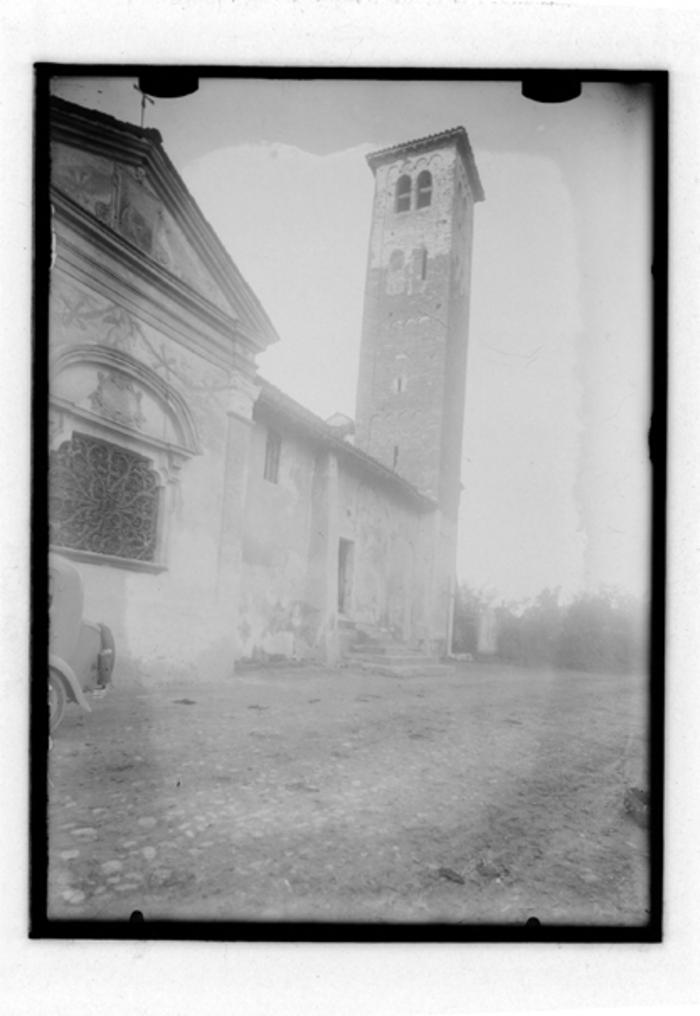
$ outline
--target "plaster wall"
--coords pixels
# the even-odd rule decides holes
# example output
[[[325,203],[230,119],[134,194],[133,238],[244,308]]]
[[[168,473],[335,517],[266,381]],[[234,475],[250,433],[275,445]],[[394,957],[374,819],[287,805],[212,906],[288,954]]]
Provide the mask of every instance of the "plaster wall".
[[[429,518],[394,495],[388,488],[347,465],[341,467],[339,474],[339,536],[352,542],[354,550],[349,616],[354,620],[386,628],[399,640],[417,646],[425,639],[429,620],[424,592],[425,582],[430,569]]]
[[[59,399],[63,412],[53,414],[52,448],[57,448],[76,431],[121,445],[148,457],[158,473],[160,500],[157,567],[149,570],[123,561],[80,558],[76,562],[85,583],[85,616],[108,624],[115,636],[117,648],[115,679],[175,680],[179,677],[219,678],[232,673],[234,655],[233,618],[218,596],[224,466],[227,436],[227,404],[230,381],[227,370],[181,345],[164,313],[162,322],[148,295],[110,291],[97,277],[90,283],[75,264],[60,258],[50,280],[50,347],[53,354],[69,348],[95,346],[118,351],[153,371],[185,399],[193,418],[199,445],[197,453],[184,456],[178,468],[172,470],[144,439],[151,430],[166,444],[174,441],[172,421],[144,390],[141,404],[145,421],[117,435],[89,400],[95,389],[95,372],[88,363],[52,376],[49,395]]]
[[[327,495],[322,463],[318,463],[313,447],[280,425],[273,428],[282,438],[277,483],[264,478],[265,457],[269,425],[256,421],[251,432],[250,461],[244,519],[237,655],[243,658],[313,656],[319,654],[318,633],[324,607],[325,588],[321,580],[325,562],[325,545],[317,539],[311,547],[311,523],[314,507],[323,514],[323,503]],[[315,569],[320,573],[316,593],[308,576]]]
[[[387,628],[399,640],[420,648],[429,648],[436,609],[433,604],[434,550],[438,538],[433,513],[420,512],[376,478],[337,452],[275,426],[283,436],[277,484],[263,478],[268,427],[265,422],[257,422],[251,434],[251,453],[244,526],[240,617],[238,625],[238,654],[244,658],[314,658],[336,663],[339,651],[338,622],[342,618]],[[347,541],[351,549],[345,609],[341,612],[339,602],[339,541]]]

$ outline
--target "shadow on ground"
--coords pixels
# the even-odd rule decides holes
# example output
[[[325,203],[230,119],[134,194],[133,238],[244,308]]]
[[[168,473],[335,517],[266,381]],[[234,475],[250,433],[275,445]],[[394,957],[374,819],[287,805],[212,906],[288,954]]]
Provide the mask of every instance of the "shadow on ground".
[[[624,812],[625,787],[645,784],[646,681],[641,678],[538,671],[465,662],[447,678],[402,678],[310,667],[242,668],[228,683],[149,687],[116,685],[88,716],[73,707],[54,738],[49,767],[49,918],[122,919],[138,909],[148,918],[456,922],[523,922],[534,914],[543,922],[627,925],[645,924],[649,880],[647,836]]]

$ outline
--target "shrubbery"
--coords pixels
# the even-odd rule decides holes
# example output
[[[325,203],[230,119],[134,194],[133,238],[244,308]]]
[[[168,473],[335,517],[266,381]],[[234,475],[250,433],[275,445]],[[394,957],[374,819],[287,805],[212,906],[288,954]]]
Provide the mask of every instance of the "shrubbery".
[[[513,603],[494,608],[497,616],[497,657],[508,662],[533,666],[548,666],[594,672],[627,673],[644,669],[646,665],[647,639],[646,611],[633,598],[609,589],[594,594],[581,593],[569,602],[561,602],[559,590],[545,589],[532,601],[526,604]],[[479,616],[489,608],[489,596],[461,585],[456,598],[453,648],[455,652],[477,653]]]

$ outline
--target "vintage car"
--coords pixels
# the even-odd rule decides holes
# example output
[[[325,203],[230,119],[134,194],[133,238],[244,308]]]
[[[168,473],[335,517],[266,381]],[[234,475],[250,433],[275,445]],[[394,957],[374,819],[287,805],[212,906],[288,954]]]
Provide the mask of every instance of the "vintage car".
[[[49,553],[49,685],[48,690],[50,731],[54,731],[63,718],[68,701],[76,702],[87,711],[92,711],[84,693],[106,690],[111,678],[115,660],[115,649],[113,637],[106,625],[83,620],[83,584],[80,572],[70,561],[55,553]]]

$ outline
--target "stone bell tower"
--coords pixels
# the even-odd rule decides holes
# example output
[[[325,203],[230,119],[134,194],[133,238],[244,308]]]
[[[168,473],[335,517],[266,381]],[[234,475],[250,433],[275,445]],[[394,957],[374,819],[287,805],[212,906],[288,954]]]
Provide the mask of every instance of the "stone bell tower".
[[[356,444],[422,490],[435,496],[445,517],[456,521],[461,488],[461,470],[474,205],[485,198],[466,131],[461,127],[369,154],[367,158],[376,180],[368,264],[356,412]]]

